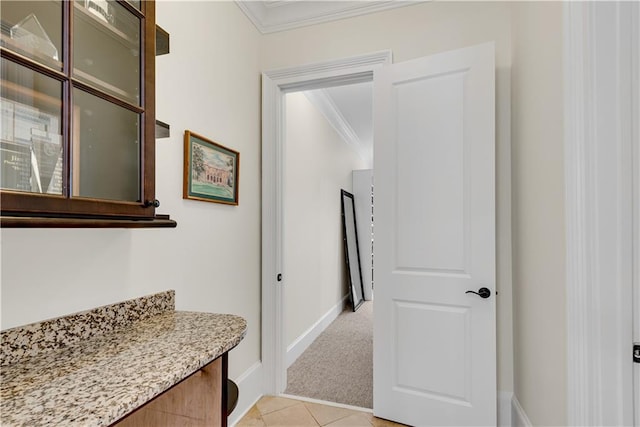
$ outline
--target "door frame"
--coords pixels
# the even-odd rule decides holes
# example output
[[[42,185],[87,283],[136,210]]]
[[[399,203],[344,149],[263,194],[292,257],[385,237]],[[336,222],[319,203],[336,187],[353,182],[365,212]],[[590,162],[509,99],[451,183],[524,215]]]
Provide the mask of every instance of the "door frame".
[[[639,195],[637,186],[638,160],[634,166],[633,157],[638,157],[638,129],[634,122],[638,117],[638,79],[640,6],[636,3],[607,2],[603,3],[569,2],[564,4],[565,142],[565,188],[567,275],[567,416],[568,425],[632,425],[634,421],[632,344],[633,340],[633,291],[634,269],[638,275],[637,236],[634,250],[633,234],[638,232],[637,208]]]
[[[261,328],[262,336],[263,392],[267,394],[278,395],[284,391],[287,383],[286,372],[286,347],[283,316],[284,298],[282,286],[286,283],[286,272],[282,272],[283,258],[283,211],[285,119],[286,115],[284,96],[289,92],[317,89],[332,86],[373,81],[373,70],[384,65],[391,64],[392,54],[390,49],[369,54],[329,61],[269,71],[262,73],[262,277],[261,283],[262,297],[262,323]],[[276,280],[279,274],[283,275],[283,281]]]

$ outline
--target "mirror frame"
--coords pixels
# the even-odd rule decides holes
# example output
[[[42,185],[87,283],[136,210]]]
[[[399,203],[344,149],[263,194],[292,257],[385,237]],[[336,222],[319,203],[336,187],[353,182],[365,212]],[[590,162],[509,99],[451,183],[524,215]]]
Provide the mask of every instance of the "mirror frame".
[[[349,293],[354,313],[364,302],[364,288],[362,278],[359,251],[354,200],[354,195],[342,189],[341,192],[341,204],[345,261],[347,268],[347,275],[349,279]],[[346,214],[346,203],[351,203],[351,212],[353,221],[347,221]]]

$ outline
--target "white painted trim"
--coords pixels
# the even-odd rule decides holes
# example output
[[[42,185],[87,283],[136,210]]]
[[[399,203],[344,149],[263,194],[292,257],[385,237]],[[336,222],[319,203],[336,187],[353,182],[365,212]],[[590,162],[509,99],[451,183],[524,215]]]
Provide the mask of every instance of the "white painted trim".
[[[319,89],[326,87],[356,83],[368,82],[373,80],[373,70],[379,66],[391,64],[391,50],[382,51],[336,60],[303,65],[295,67],[266,71],[262,74],[272,80],[279,91],[286,92]]]
[[[632,62],[631,74],[633,79],[632,101],[633,107],[633,119],[634,127],[632,140],[634,144],[633,151],[634,164],[633,168],[634,177],[633,202],[634,210],[633,214],[634,244],[634,267],[634,304],[634,344],[640,344],[640,4],[635,3],[635,10],[632,14],[633,24],[633,35]],[[634,394],[635,398],[634,427],[640,427],[640,364],[634,364]]]
[[[283,91],[265,72],[262,77],[262,140],[263,146],[262,155],[262,305],[261,335],[262,339],[262,361],[264,368],[264,391],[269,394],[276,394],[286,389],[286,370],[284,363],[285,346],[283,328],[283,297],[282,282],[277,282],[277,276],[282,273],[282,227],[283,161],[282,144],[275,144],[283,135],[284,112]]]
[[[516,396],[513,394],[512,403],[512,427],[532,427],[532,424],[524,410],[520,404]]]
[[[277,85],[278,90],[286,92],[308,90],[339,85],[372,81],[373,69],[383,65],[391,64],[392,56],[391,51],[385,50],[341,59],[302,65],[295,67],[271,70],[263,73]]]
[[[372,153],[367,153],[367,149],[349,123],[344,117],[329,94],[324,88],[311,91],[305,91],[304,93],[307,98],[319,111],[348,146],[357,153],[361,159],[371,164],[373,164]]]
[[[283,193],[283,150],[285,113],[284,108],[284,95],[287,91],[315,89],[332,85],[368,81],[372,80],[374,69],[391,63],[391,51],[384,51],[349,58],[264,72],[262,76],[262,360],[264,371],[264,392],[273,395],[283,392],[286,387],[286,345],[284,340],[283,307],[283,296],[282,287],[286,282],[286,273],[283,282],[276,282],[277,273],[282,273]]]
[[[302,334],[287,348],[286,363],[287,368],[291,366],[313,342],[340,314],[345,308],[347,304],[348,293],[343,298],[328,311],[306,331]]]
[[[296,2],[292,1],[272,2],[235,0],[235,2],[257,29],[263,34],[273,33],[336,20],[348,18],[410,5],[418,3],[426,0],[415,0],[355,1],[328,2],[324,1],[316,2]]]
[[[633,423],[632,344],[632,165],[631,66],[632,26],[631,13],[634,2],[565,2],[564,6],[565,132],[565,186],[567,273],[567,402],[568,424],[584,426],[615,425],[629,425]]]
[[[238,402],[235,409],[228,419],[228,426],[234,426],[240,420],[263,395],[263,366],[261,362],[257,362],[235,380],[234,380],[238,387],[239,393],[238,398]]]
[[[514,394],[512,392],[500,391],[498,393],[498,411],[497,418],[499,427],[512,427],[512,403]]]

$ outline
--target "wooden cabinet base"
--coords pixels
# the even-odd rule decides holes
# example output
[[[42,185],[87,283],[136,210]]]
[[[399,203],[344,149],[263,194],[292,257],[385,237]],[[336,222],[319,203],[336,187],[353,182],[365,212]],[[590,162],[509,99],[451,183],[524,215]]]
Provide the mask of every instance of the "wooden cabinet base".
[[[159,427],[180,426],[184,427],[217,426],[226,426],[227,417],[225,392],[227,379],[226,364],[227,353],[207,365],[113,425],[119,427]]]

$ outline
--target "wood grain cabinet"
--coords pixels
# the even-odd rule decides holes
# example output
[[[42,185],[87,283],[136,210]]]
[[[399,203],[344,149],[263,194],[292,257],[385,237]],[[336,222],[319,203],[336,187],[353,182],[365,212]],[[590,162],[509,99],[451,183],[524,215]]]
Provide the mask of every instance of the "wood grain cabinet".
[[[227,352],[219,357],[143,406],[113,425],[119,427],[170,427],[179,426],[184,427],[227,426]]]
[[[0,196],[3,226],[28,226],[28,221],[10,221],[10,217],[49,218],[101,219],[127,220],[155,220],[155,66],[156,44],[155,1],[126,0],[38,0],[2,0],[0,51],[1,59],[0,96],[2,123],[0,137]],[[39,226],[55,226],[56,222],[46,221]]]

